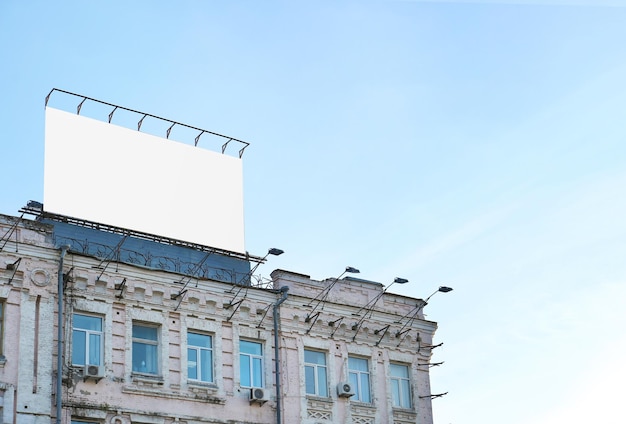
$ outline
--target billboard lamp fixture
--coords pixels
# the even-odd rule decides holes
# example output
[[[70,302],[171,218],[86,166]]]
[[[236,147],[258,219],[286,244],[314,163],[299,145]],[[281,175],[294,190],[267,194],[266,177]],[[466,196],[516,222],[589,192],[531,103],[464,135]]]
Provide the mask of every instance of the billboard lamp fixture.
[[[142,124],[143,120],[148,116],[148,114],[144,114],[144,116],[138,121],[138,125],[137,130],[140,131]]]
[[[335,326],[335,324],[340,323],[345,318],[343,317],[339,318],[339,319],[329,322],[329,326]],[[333,337],[335,333],[340,327],[338,324],[333,330],[331,334],[330,333],[330,338],[334,338]]]
[[[231,314],[227,319],[227,321],[230,321],[237,311],[246,297],[247,295],[247,291],[250,286],[250,278],[254,273],[261,263],[265,262],[266,258],[270,255],[278,256],[283,254],[285,252],[281,249],[275,248],[270,248],[267,253],[240,281],[240,286],[241,286],[234,296],[224,307],[226,309],[236,306]],[[234,301],[238,296],[240,292],[244,289],[245,286],[246,290],[243,296],[240,301],[234,302]],[[246,286],[246,279],[249,282]],[[232,288],[229,292],[232,292]]]
[[[453,288],[446,286],[441,286],[429,296],[426,299],[422,304],[418,306],[412,314],[410,313],[400,318],[399,322],[410,314],[411,314],[411,318],[406,322],[396,334],[396,338],[402,336],[402,338],[398,343],[397,347],[399,347],[405,338],[407,334],[410,329],[410,324],[417,318],[418,314],[428,303],[429,299],[433,296],[438,292],[447,293],[453,290]]]
[[[446,393],[436,394],[434,394],[422,396],[419,396],[420,399],[424,398],[428,398],[432,399],[442,397],[448,394],[448,392],[444,392]]]
[[[83,104],[87,99],[86,96],[80,103],[77,107],[77,115],[79,115]]]
[[[191,129],[200,131],[199,135],[195,137],[195,146],[197,146],[200,136],[205,133],[208,133],[220,138],[229,139],[224,146],[225,146],[232,141],[242,144],[243,146],[239,151],[239,158],[241,158],[245,149],[249,146],[248,142],[206,130],[166,119],[150,114],[116,105],[89,97],[56,88],[53,88],[45,98],[45,106],[48,106],[51,95],[55,92],[77,97],[83,99],[77,107],[77,113],[79,116],[83,103],[87,100],[108,106],[110,106],[114,108],[108,117],[108,121],[110,124],[114,113],[118,108],[125,110],[134,114],[143,115],[137,125],[137,130],[140,131],[143,120],[147,117],[155,118],[170,123],[186,127]],[[173,125],[168,129],[167,138],[169,138],[169,130],[172,130]],[[223,148],[222,153],[225,153]]]
[[[305,319],[305,322],[310,322],[313,318],[313,321],[310,326],[306,332],[308,334],[319,317],[321,310],[323,310],[323,305],[330,291],[333,287],[340,279],[344,274],[349,273],[359,273],[361,272],[357,269],[348,265],[343,272],[331,283],[313,298],[308,304],[302,305],[306,307],[310,307],[316,300],[317,302],[309,314],[308,313]],[[321,305],[322,303],[322,308],[318,312],[314,314],[315,310]]]
[[[20,263],[22,259],[23,258],[18,258],[15,262],[7,264],[6,267],[7,270],[16,270]]]
[[[200,138],[205,131],[203,129],[200,134],[199,134],[195,137],[194,146],[197,146]]]
[[[115,106],[115,107],[110,113],[108,116],[108,123],[111,123],[112,118],[114,113],[118,108],[118,106]]]
[[[174,122],[166,131],[166,139],[169,139],[170,134],[172,129],[176,124],[176,122]]]
[[[367,308],[366,312],[363,315],[352,327],[355,332],[352,341],[356,339],[357,334],[365,319],[373,313],[373,309],[378,301],[387,291],[393,284],[405,284],[409,282],[408,279],[396,277],[392,283],[388,285],[385,289],[369,302],[358,310],[356,314],[358,316],[363,309]]]

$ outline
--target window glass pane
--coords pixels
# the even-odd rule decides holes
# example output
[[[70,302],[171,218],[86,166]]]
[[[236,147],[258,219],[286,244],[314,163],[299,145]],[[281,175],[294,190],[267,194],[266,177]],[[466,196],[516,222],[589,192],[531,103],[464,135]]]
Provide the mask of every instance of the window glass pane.
[[[188,359],[187,357],[188,365],[188,377],[191,379],[197,379],[197,351],[194,349],[188,349]]]
[[[325,353],[316,351],[305,350],[304,353],[304,359],[306,363],[308,363],[324,365],[326,364],[325,357]]]
[[[250,370],[251,364],[249,356],[242,355],[240,358],[240,374],[241,386],[247,387],[251,387],[251,368]]]
[[[328,395],[328,390],[327,379],[326,368],[324,367],[319,367],[318,370],[318,384],[319,396],[327,397]]]
[[[158,340],[157,329],[156,327],[148,327],[136,325],[133,325],[132,334],[133,338],[137,338],[149,340],[156,341]]]
[[[89,334],[89,365],[100,365],[101,340],[101,336],[98,334]]]
[[[363,371],[367,372],[368,370],[368,364],[366,359],[358,358],[351,358],[353,357],[349,358],[349,369],[357,371]]]
[[[202,374],[200,379],[203,381],[212,382],[213,380],[212,353],[210,350],[202,349],[200,353],[201,365],[201,374]]]
[[[157,355],[157,345],[146,345],[146,360],[147,364],[146,366],[149,373],[157,374],[158,370]]]
[[[85,365],[86,355],[86,333],[82,331],[78,331],[74,330],[72,334],[72,364],[79,365]]]
[[[360,400],[359,396],[358,385],[358,375],[354,373],[349,373],[349,380],[350,384],[355,390],[355,394],[353,398],[355,400]]]
[[[202,334],[192,333],[188,333],[188,344],[194,346],[204,347],[207,348],[211,348],[211,336]]]
[[[392,378],[391,383],[391,388],[392,394],[393,406],[401,406],[400,401],[400,394],[399,381]]]
[[[89,316],[78,314],[74,314],[73,318],[74,322],[74,328],[78,328],[83,329],[95,331],[102,331],[102,319],[98,317]]]
[[[253,379],[254,387],[261,387],[263,386],[262,381],[262,362],[260,358],[253,358]]]
[[[367,374],[361,374],[361,385],[360,390],[361,388],[362,397],[361,401],[366,402],[370,402],[371,400],[370,392],[369,379],[369,375]]]
[[[402,380],[401,383],[402,390],[401,405],[404,408],[409,408],[411,407],[410,394],[410,385],[408,380]]]
[[[251,342],[247,341],[241,341],[240,344],[240,352],[245,353],[256,355],[261,355],[262,353],[262,347],[260,343]]]
[[[157,345],[148,345],[143,343],[133,342],[132,349],[132,355],[133,359],[132,363],[133,367],[133,371],[147,373],[157,374]]]
[[[395,364],[391,364],[390,367],[390,372],[392,377],[408,378],[409,376],[408,367],[404,365]]]
[[[316,394],[315,391],[315,381],[314,368],[309,366],[305,366],[305,377],[306,393],[309,394]]]

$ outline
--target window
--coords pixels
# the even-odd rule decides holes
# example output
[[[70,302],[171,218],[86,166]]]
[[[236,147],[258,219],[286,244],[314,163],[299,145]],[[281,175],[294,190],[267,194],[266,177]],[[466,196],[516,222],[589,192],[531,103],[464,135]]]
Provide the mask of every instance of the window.
[[[368,360],[362,358],[348,357],[349,381],[353,387],[355,392],[353,399],[362,402],[371,403],[370,381],[370,377],[368,364]]]
[[[90,365],[102,365],[103,351],[103,334],[102,330],[103,326],[103,319],[100,317],[75,313],[73,315],[72,344],[72,365],[77,365],[81,366]]]
[[[133,372],[152,374],[158,374],[158,328],[153,326],[133,324],[132,331],[132,368]]]
[[[326,356],[324,352],[309,350],[304,349],[305,377],[306,394],[328,397],[327,369],[326,364]]]
[[[188,378],[191,380],[196,380],[206,382],[213,382],[213,356],[212,337],[208,335],[190,332],[188,334],[187,362],[188,366]]]
[[[411,408],[411,396],[410,389],[409,368],[407,365],[395,364],[390,364],[391,389],[392,395],[392,402],[394,407],[405,408]]]
[[[243,387],[263,387],[263,365],[262,346],[260,343],[242,340],[240,343],[240,385]]]

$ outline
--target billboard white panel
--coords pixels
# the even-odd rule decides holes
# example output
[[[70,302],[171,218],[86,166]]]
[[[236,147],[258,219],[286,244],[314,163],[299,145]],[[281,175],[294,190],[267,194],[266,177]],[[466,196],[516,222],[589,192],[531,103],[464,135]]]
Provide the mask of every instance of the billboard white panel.
[[[243,176],[241,159],[225,155],[48,107],[46,111],[44,191],[44,211],[53,213],[237,252],[244,254]]]

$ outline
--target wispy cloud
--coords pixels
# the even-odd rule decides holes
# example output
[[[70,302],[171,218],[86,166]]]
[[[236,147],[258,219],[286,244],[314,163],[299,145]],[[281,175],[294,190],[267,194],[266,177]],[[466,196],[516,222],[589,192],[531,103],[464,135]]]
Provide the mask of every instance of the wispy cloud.
[[[458,227],[444,234],[438,235],[435,240],[425,243],[406,255],[402,256],[394,263],[387,267],[387,271],[392,274],[400,272],[409,275],[418,268],[434,260],[443,256],[450,251],[466,244],[480,237],[503,221],[513,211],[518,207],[516,202],[501,206],[487,210],[483,213],[470,219]]]

